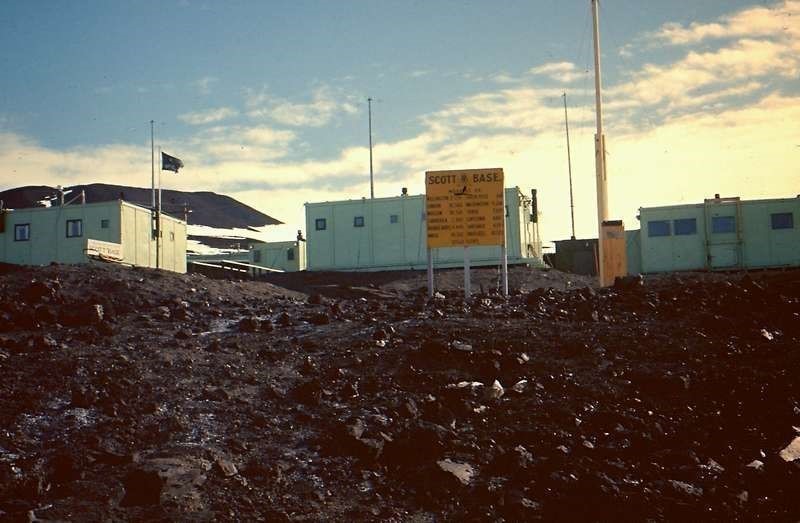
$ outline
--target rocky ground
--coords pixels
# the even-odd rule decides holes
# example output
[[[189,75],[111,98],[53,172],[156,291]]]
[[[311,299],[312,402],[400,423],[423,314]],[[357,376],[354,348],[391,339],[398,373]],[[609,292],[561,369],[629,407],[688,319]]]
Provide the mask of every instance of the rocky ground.
[[[480,295],[465,303],[457,289],[461,272],[439,274],[442,294],[429,301],[424,292],[424,275],[283,275],[280,282],[233,282],[100,265],[82,267],[4,268],[0,287],[0,519],[26,521],[254,521],[349,521],[694,520],[796,520],[800,511],[800,439],[800,271],[674,276],[621,282],[613,288],[598,290],[579,277],[521,268],[512,270],[512,297],[496,295],[496,270],[475,271]]]

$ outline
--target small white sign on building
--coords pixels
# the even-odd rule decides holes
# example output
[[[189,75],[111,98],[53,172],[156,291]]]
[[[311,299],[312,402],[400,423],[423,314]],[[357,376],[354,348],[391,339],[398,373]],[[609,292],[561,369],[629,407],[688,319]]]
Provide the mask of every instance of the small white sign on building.
[[[87,239],[86,251],[89,256],[98,256],[102,258],[120,261],[123,261],[123,246],[117,243],[107,242],[91,239]]]

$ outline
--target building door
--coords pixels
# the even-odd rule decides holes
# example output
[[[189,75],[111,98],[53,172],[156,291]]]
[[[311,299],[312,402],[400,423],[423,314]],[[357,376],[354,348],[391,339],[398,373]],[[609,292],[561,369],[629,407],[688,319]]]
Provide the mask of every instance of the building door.
[[[724,269],[742,267],[741,204],[738,198],[727,198],[725,199],[713,199],[705,201],[707,264],[709,269]]]

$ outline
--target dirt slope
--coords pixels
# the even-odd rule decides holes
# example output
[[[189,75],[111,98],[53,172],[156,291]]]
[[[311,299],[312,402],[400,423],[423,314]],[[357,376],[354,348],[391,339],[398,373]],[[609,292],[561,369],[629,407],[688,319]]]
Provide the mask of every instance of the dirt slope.
[[[487,293],[466,304],[454,289],[428,304],[416,274],[405,288],[374,275],[327,288],[369,290],[346,299],[304,295],[264,282],[231,283],[143,270],[53,266],[41,269],[8,270],[0,279],[0,519],[155,521],[356,521],[679,520],[794,519],[800,511],[800,467],[778,455],[798,434],[800,423],[800,275],[797,271],[632,280],[614,289],[528,286],[507,300]],[[551,280],[535,272],[517,275],[520,281]]]

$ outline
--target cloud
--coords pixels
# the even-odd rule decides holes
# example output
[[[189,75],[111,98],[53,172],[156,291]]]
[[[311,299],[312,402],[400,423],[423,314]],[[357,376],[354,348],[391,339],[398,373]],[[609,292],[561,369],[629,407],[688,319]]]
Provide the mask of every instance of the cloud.
[[[429,75],[432,71],[427,69],[423,69],[421,70],[416,70],[409,72],[409,76],[413,78],[418,78]]]
[[[573,62],[551,62],[530,69],[527,73],[537,76],[544,76],[561,83],[572,83],[585,77],[586,73],[578,69]]]
[[[800,1],[794,0],[788,0],[769,7],[760,6],[747,8],[733,14],[722,17],[716,21],[708,23],[699,23],[695,22],[688,25],[673,23],[667,23],[658,30],[647,36],[660,42],[675,45],[685,45],[698,43],[709,39],[766,37],[771,39],[780,38],[784,35],[790,35],[795,38],[800,34],[800,25],[797,20],[800,15]]]
[[[346,95],[327,86],[319,86],[313,92],[309,103],[299,103],[271,95],[266,88],[259,91],[248,91],[246,103],[249,108],[248,115],[254,119],[269,119],[282,124],[297,127],[321,127],[327,125],[337,116],[341,114],[353,114],[358,112],[358,108],[354,103],[354,97]]]
[[[188,146],[191,151],[199,156],[198,161],[208,164],[219,162],[257,162],[270,161],[285,157],[289,153],[291,144],[295,141],[296,135],[292,131],[278,130],[264,126],[249,127],[241,126],[220,126],[207,129],[197,134],[190,139]]]
[[[682,58],[671,64],[660,65],[648,64],[633,74],[629,81],[606,89],[606,97],[627,100],[628,106],[642,106],[668,104],[672,108],[697,106],[694,99],[700,90],[715,87],[734,88],[736,84],[751,84],[757,77],[768,81],[777,78],[790,79],[796,77],[800,68],[800,58],[786,45],[767,40],[742,39],[728,46],[713,51],[703,52],[690,51]]]
[[[198,93],[202,95],[209,95],[212,91],[212,85],[218,82],[218,78],[207,76],[197,80],[193,82],[193,86],[197,89]]]
[[[193,125],[204,125],[221,121],[238,115],[238,111],[229,107],[221,107],[200,111],[187,113],[179,115],[177,118],[186,123]]]
[[[735,39],[704,50],[687,50],[669,62],[644,65],[605,90],[611,215],[624,219],[628,229],[639,226],[634,217],[639,207],[701,200],[714,192],[751,198],[796,195],[800,161],[796,137],[800,135],[800,96],[783,94],[785,83],[797,78],[799,53],[792,54],[798,43],[784,32],[777,37],[739,34]],[[401,139],[379,142],[374,149],[376,191],[379,196],[398,194],[400,187],[407,186],[412,194],[422,192],[424,170],[503,166],[509,185],[540,189],[542,212],[541,233],[550,240],[569,236],[569,199],[561,92],[549,80],[565,81],[570,74],[581,74],[571,62],[554,62],[533,67],[519,84],[500,86],[487,84],[483,90],[461,98],[417,118],[418,131]],[[304,228],[303,202],[353,198],[369,195],[369,151],[366,146],[346,147],[333,156],[291,154],[303,145],[301,127],[319,127],[359,110],[357,99],[335,89],[321,85],[302,103],[274,96],[268,89],[247,92],[246,109],[251,125],[217,125],[194,129],[187,139],[165,144],[187,163],[180,176],[168,178],[171,189],[222,191],[286,222]],[[0,134],[0,162],[10,174],[5,179],[53,185],[97,181],[145,186],[149,183],[149,146],[112,144],[91,148],[51,149],[15,133]],[[569,90],[573,176],[578,236],[596,235],[592,90]],[[211,110],[189,114],[211,117],[206,123],[216,123]],[[273,128],[274,123],[293,126],[292,130]],[[769,183],[763,183],[763,172],[770,172]]]

